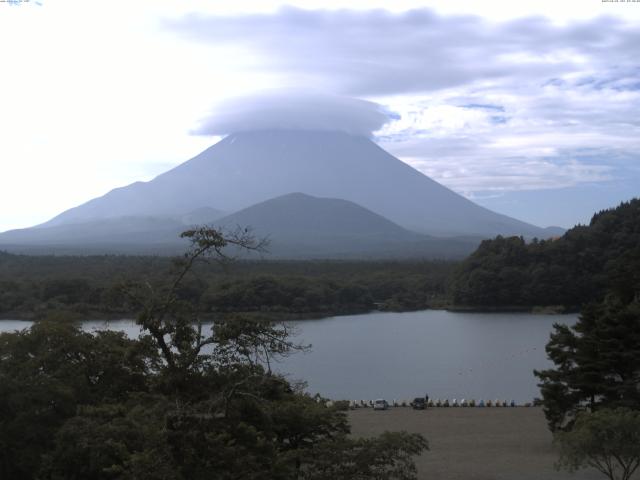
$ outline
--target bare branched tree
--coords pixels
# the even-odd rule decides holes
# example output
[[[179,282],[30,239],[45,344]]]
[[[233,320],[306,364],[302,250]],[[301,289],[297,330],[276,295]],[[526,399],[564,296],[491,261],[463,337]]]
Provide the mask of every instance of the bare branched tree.
[[[257,239],[249,229],[238,228],[227,232],[208,226],[200,226],[182,233],[180,237],[190,240],[190,246],[183,256],[175,260],[169,280],[160,285],[153,285],[149,282],[137,283],[129,283],[123,287],[123,292],[138,311],[137,322],[143,331],[150,335],[159,349],[168,369],[183,372],[197,367],[210,356],[202,354],[204,347],[216,343],[215,335],[204,335],[202,322],[196,305],[191,302],[182,301],[178,293],[180,288],[188,274],[192,272],[197,262],[211,260],[225,264],[235,259],[232,252],[265,252],[267,244],[266,239]],[[275,353],[285,351],[284,346],[270,345],[267,349],[273,347]]]

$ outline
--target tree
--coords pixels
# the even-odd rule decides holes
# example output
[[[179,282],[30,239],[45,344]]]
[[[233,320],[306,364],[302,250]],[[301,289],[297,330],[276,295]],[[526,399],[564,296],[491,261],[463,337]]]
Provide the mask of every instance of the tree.
[[[572,429],[566,432],[559,432],[555,434],[555,442],[560,451],[560,459],[557,467],[574,471],[587,466],[593,467],[604,474],[611,480],[629,480],[640,465],[640,412],[624,408],[617,409],[602,409],[592,413],[584,412],[578,415]]]
[[[214,343],[214,337],[203,337],[202,326],[197,307],[192,299],[185,300],[178,295],[185,280],[198,260],[212,256],[220,262],[227,262],[231,259],[227,253],[229,248],[262,251],[266,242],[256,240],[247,229],[239,229],[227,235],[218,230],[205,227],[200,227],[183,232],[180,237],[190,239],[191,246],[181,259],[175,261],[172,279],[155,287],[148,282],[143,284],[132,282],[124,285],[123,290],[139,313],[136,321],[157,347],[164,363],[164,371],[170,376],[184,380],[189,376],[189,372],[199,370],[208,357],[203,352],[203,348]]]
[[[140,478],[151,480],[177,480],[182,478],[171,463],[164,417],[172,408],[164,397],[149,395],[138,395],[121,403],[107,403],[94,406],[82,406],[76,415],[68,419],[55,434],[54,447],[44,455],[39,476],[48,479],[83,479],[102,480],[121,479],[134,480]]]
[[[306,466],[302,479],[309,480],[386,480],[390,479],[401,480],[410,480],[416,478],[416,468],[412,457],[428,449],[428,442],[420,434],[408,434],[404,432],[386,432],[377,438],[363,439],[353,439],[343,436],[333,440],[319,444],[315,449],[309,452],[313,455],[313,460]]]
[[[127,339],[121,332],[103,332],[93,335],[81,331],[69,323],[45,321],[34,324],[29,330],[11,334],[0,334],[0,478],[20,480],[34,478],[40,466],[43,455],[53,447],[55,434],[67,420],[74,417],[79,406],[99,402],[118,402],[127,397],[131,391],[144,392],[148,390],[149,366],[155,355],[146,343]]]
[[[205,336],[194,305],[180,300],[176,293],[197,260],[211,253],[217,258],[227,260],[223,250],[228,244],[257,250],[262,246],[244,232],[230,240],[209,229],[195,229],[182,235],[191,239],[192,247],[179,265],[175,278],[166,289],[138,289],[129,295],[143,307],[137,320],[156,345],[165,362],[161,367],[162,391],[175,399],[177,408],[167,416],[168,445],[183,477],[191,479],[207,478],[214,469],[220,478],[301,478],[316,470],[318,449],[348,445],[360,451],[359,458],[375,447],[378,453],[374,463],[362,461],[352,476],[343,478],[363,478],[361,470],[365,467],[387,473],[378,478],[410,479],[416,475],[411,457],[426,449],[427,443],[421,436],[399,433],[368,441],[354,441],[347,438],[349,431],[344,408],[338,405],[328,406],[293,387],[285,379],[271,372],[271,359],[275,356],[285,356],[305,348],[289,341],[287,326],[249,320],[236,316],[216,323],[210,336]],[[323,459],[334,465],[350,465],[353,460],[344,456]]]
[[[586,307],[575,326],[556,325],[546,348],[548,356],[555,364],[557,368],[534,372],[539,377],[545,412],[551,430],[570,428],[578,413],[585,410],[596,410],[602,407],[628,407],[640,410],[640,303],[636,300],[626,303],[612,293],[604,302]]]

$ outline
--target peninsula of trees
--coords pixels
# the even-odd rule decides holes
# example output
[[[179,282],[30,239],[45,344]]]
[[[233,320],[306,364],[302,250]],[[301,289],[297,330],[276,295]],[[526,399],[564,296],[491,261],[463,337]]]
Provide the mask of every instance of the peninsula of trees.
[[[528,242],[520,237],[498,237],[492,240],[483,241],[477,250],[457,267],[452,277],[450,294],[453,305],[467,305],[481,307],[525,307],[559,305],[576,311],[586,303],[603,298],[609,287],[629,292],[640,282],[640,199],[634,199],[615,208],[596,213],[588,226],[577,225],[558,238],[550,240],[535,240]]]

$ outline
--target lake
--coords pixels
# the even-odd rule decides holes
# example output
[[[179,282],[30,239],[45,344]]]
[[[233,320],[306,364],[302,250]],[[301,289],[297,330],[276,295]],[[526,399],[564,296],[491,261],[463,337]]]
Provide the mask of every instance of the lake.
[[[519,403],[530,402],[535,397],[540,396],[533,370],[546,368],[552,364],[547,360],[544,348],[554,323],[574,324],[578,315],[538,315],[518,313],[464,313],[433,310],[405,313],[373,313],[294,322],[297,342],[313,344],[311,352],[297,354],[278,363],[274,368],[287,375],[290,380],[303,379],[308,382],[310,392],[336,399],[407,399],[428,394],[432,398],[499,399],[514,400]],[[140,330],[131,320],[109,321],[88,321],[83,323],[83,328],[90,330],[106,327],[124,331],[135,337]],[[0,320],[0,332],[29,327],[29,322]]]

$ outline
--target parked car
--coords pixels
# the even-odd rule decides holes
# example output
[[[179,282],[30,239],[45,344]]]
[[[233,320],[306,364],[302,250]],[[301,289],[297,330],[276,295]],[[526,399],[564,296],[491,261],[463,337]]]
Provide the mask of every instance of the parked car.
[[[416,397],[411,403],[411,405],[413,409],[424,410],[426,407],[426,402],[425,398],[420,397]]]
[[[378,399],[374,401],[374,405],[373,406],[374,410],[386,410],[390,407],[387,401],[383,399]]]

